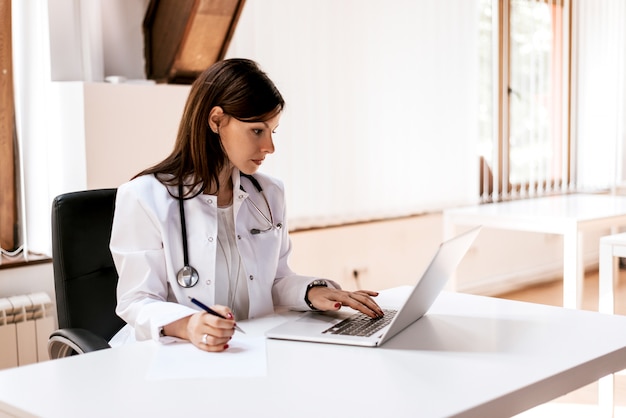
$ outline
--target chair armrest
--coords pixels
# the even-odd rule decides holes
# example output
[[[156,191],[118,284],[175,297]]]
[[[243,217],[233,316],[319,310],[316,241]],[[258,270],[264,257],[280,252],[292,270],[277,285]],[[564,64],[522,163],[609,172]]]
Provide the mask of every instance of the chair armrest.
[[[50,359],[55,359],[70,356],[76,354],[82,354],[98,350],[110,348],[110,346],[106,340],[99,336],[87,330],[79,328],[67,328],[54,331],[50,336],[48,343],[48,351]]]

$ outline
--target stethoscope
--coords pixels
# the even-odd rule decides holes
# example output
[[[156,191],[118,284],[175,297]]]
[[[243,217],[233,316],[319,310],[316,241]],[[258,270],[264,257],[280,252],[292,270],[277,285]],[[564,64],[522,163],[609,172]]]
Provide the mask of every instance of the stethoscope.
[[[199,280],[199,275],[196,269],[189,264],[188,247],[185,214],[182,182],[179,186],[179,193],[178,197],[181,225],[184,261],[184,265],[177,274],[177,281],[180,286],[184,288],[189,288],[195,286]],[[270,205],[262,188],[258,181],[251,175],[241,173],[241,176],[246,178],[252,183],[255,188],[262,196],[268,209],[269,217],[266,216],[254,202],[252,199],[247,199],[267,223],[268,227],[263,229],[257,228],[250,229],[251,235],[256,235],[270,231],[274,229],[282,229],[282,223],[274,224],[273,216]],[[240,189],[245,192],[243,185],[240,185]]]

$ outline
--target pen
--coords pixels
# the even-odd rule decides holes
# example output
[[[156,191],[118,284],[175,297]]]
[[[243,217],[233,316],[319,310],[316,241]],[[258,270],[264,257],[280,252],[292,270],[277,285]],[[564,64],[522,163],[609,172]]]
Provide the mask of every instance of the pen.
[[[210,314],[224,319],[228,319],[228,318],[210,308],[201,302],[194,298],[189,296],[190,301],[193,303]],[[235,324],[235,329],[240,332],[244,334],[246,333],[239,327],[239,326]]]

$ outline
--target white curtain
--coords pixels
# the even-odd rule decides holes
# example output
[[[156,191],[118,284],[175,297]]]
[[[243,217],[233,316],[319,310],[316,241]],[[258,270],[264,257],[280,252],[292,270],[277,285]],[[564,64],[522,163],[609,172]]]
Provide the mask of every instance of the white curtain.
[[[50,123],[55,119],[48,117],[55,109],[49,104],[50,78],[50,50],[49,46],[47,1],[43,0],[24,1],[12,1],[13,57],[17,132],[21,171],[20,176],[21,184],[22,234],[24,238],[24,253],[27,257],[30,251],[46,253],[50,253],[50,201],[52,197],[50,191],[50,176],[56,173],[51,168],[52,159],[55,155],[55,144],[49,141],[50,137],[47,133],[50,129]]]
[[[477,131],[477,8],[474,0],[395,0],[382,3],[356,0],[247,0],[227,55],[256,59],[276,83],[288,103],[276,139],[276,154],[267,159],[263,170],[282,178],[286,184],[291,226],[302,227],[409,214],[476,202],[478,197],[478,160],[475,146]]]
[[[626,54],[626,3],[622,0],[579,0],[573,2],[573,15],[574,89],[573,137],[577,144],[576,157],[577,181],[579,189],[614,188],[624,181],[625,177],[623,172],[625,135],[624,128],[626,91],[625,86],[626,69],[624,58]]]
[[[94,0],[84,3],[71,0],[31,0],[12,2],[13,58],[17,132],[21,170],[20,174],[21,188],[20,194],[23,244],[26,258],[31,253],[51,254],[51,203],[54,197],[69,190],[80,190],[85,188],[85,148],[80,138],[64,137],[59,133],[68,129],[63,129],[62,108],[70,99],[59,94],[58,88],[52,81],[52,62],[69,59],[71,51],[82,59],[72,61],[73,70],[71,79],[94,80],[93,72],[99,73],[102,62],[98,48],[88,45],[99,32],[99,24],[86,24],[96,19],[99,3]],[[55,50],[51,45],[50,20],[64,18],[64,39]],[[83,120],[78,116],[71,122],[76,132],[84,131]],[[90,31],[94,32],[92,36],[84,35]]]

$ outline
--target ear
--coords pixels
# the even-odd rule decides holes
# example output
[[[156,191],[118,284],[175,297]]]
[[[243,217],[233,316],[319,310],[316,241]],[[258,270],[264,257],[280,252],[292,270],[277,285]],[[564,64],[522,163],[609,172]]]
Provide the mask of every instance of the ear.
[[[210,129],[215,133],[219,133],[219,127],[222,122],[224,115],[223,109],[219,106],[215,106],[210,110],[208,121]]]

